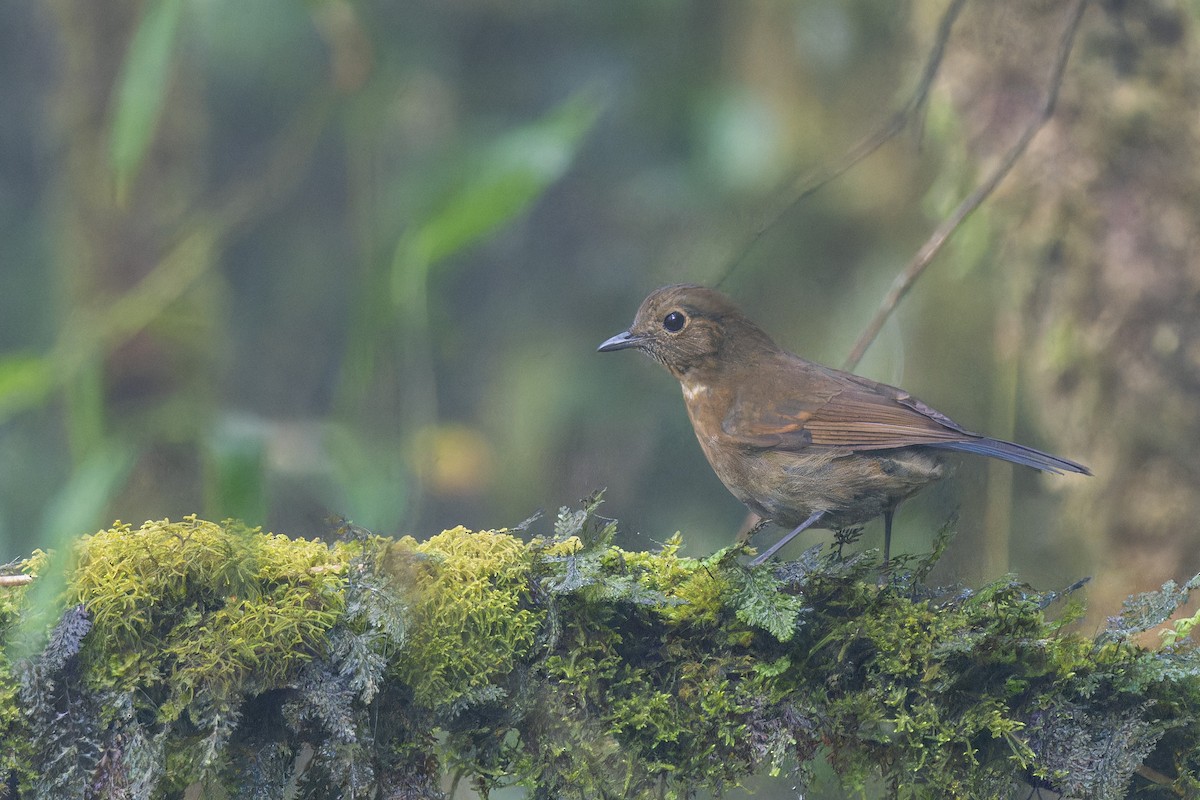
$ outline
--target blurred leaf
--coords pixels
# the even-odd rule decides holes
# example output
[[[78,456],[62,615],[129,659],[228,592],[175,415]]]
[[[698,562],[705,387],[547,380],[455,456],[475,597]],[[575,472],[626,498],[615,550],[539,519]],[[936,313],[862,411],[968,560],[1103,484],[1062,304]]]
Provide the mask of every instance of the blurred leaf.
[[[266,432],[261,424],[250,418],[226,418],[217,425],[205,441],[205,513],[212,518],[236,518],[253,526],[265,523],[267,514],[266,457]]]
[[[494,472],[494,458],[491,445],[484,433],[470,426],[459,424],[439,424],[422,428],[414,434],[410,447],[410,458],[414,472],[420,476],[422,483],[435,493],[464,495],[484,491],[491,483]]]
[[[136,449],[128,442],[110,441],[96,449],[79,464],[66,483],[49,503],[43,517],[41,542],[67,543],[84,531],[95,528],[99,523],[112,496],[125,481],[135,461]]]
[[[37,541],[56,554],[31,587],[26,602],[30,612],[22,616],[10,648],[9,657],[29,658],[45,643],[45,635],[61,610],[60,605],[73,561],[73,545],[83,532],[97,529],[110,499],[127,478],[137,455],[135,448],[127,442],[110,440],[93,451],[76,468],[65,484],[46,505]]]
[[[218,231],[211,225],[199,225],[187,235],[135,286],[94,313],[79,311],[64,323],[54,350],[43,356],[15,355],[0,357],[0,424],[19,412],[41,405],[49,393],[60,388],[161,317],[191,287],[206,274],[213,263]]]
[[[952,256],[949,260],[955,277],[963,279],[969,276],[973,271],[989,266],[995,256],[996,244],[991,217],[986,206],[976,210],[964,220],[953,237],[948,242]]]
[[[39,404],[55,385],[52,360],[46,357],[22,353],[0,356],[0,418],[7,415],[6,413]]]
[[[398,242],[393,260],[393,298],[401,307],[407,307],[423,293],[425,270],[454,254],[481,241],[520,214],[568,169],[578,150],[578,146],[597,118],[601,105],[589,95],[580,92],[539,120],[505,135],[487,149],[473,178],[451,195],[445,204],[428,219],[413,226]]]
[[[328,503],[332,512],[352,516],[356,523],[373,530],[394,530],[408,508],[407,487],[411,477],[407,469],[402,447],[397,443],[381,437],[367,439],[348,425],[329,425],[327,443],[334,481],[340,496]]]
[[[118,197],[124,196],[137,173],[147,149],[155,134],[167,90],[174,44],[184,0],[154,0],[146,6],[139,24],[127,51],[118,85],[109,143],[109,160],[116,179]]]
[[[72,452],[76,455],[90,453],[105,444],[106,430],[105,374],[102,360],[93,360],[77,371],[72,380],[68,381],[64,391],[66,424]]]

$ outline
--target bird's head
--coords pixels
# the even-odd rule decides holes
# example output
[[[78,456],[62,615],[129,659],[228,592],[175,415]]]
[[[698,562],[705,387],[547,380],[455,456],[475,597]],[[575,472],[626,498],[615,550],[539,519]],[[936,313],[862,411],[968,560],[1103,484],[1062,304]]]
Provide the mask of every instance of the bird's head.
[[[601,352],[636,348],[658,361],[680,381],[695,373],[710,371],[740,361],[739,348],[774,346],[767,335],[743,315],[728,297],[714,290],[691,284],[678,284],[657,289],[643,301],[629,329],[603,342],[597,349]]]

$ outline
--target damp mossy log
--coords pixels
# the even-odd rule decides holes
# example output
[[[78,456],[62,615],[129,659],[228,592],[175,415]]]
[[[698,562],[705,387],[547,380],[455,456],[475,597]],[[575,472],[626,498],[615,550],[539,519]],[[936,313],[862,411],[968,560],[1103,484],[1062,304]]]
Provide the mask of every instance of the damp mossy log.
[[[383,538],[345,524],[324,543],[191,518],[112,528],[78,540],[71,553],[36,553],[18,568],[39,578],[29,586],[0,588],[0,797],[437,798],[464,780],[481,793],[516,784],[536,798],[684,797],[697,790],[722,792],[759,773],[803,787],[823,760],[844,785],[906,798],[1010,798],[1023,786],[1051,788],[1066,797],[1197,796],[1200,788],[1200,661],[1190,635],[1197,617],[1176,622],[1156,649],[1136,644],[1137,636],[1169,619],[1196,583],[1130,599],[1124,614],[1094,637],[1069,630],[1077,611],[1070,593],[1037,592],[1010,576],[975,590],[926,586],[934,554],[898,563],[882,581],[872,552],[842,558],[842,547],[812,548],[796,561],[748,569],[738,548],[700,559],[682,557],[677,536],[656,552],[629,552],[611,544],[616,524],[596,515],[597,500],[559,515],[552,532],[448,530],[425,541]]]

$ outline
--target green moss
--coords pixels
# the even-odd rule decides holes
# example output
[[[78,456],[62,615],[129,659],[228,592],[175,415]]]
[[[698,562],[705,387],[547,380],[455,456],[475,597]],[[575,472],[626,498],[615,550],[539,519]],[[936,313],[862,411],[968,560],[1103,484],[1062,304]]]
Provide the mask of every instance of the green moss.
[[[200,693],[209,705],[281,683],[325,647],[325,634],[342,612],[341,559],[323,543],[295,540],[234,524],[220,525],[190,517],[180,522],[149,521],[136,530],[123,523],[80,540],[75,552],[77,563],[65,602],[82,604],[91,618],[94,630],[82,654],[89,679],[100,689],[136,691],[155,701],[155,713],[167,722],[177,717]]]
[[[14,663],[7,647],[0,647],[0,777],[12,773],[29,777],[35,745],[19,701],[19,684]],[[13,633],[19,621],[27,586],[0,587],[0,644],[11,642]],[[16,565],[13,573],[36,575],[46,559],[46,554],[38,550],[28,559]]]
[[[410,597],[413,631],[396,664],[397,676],[412,689],[416,703],[430,707],[452,706],[509,673],[530,652],[545,612],[533,607],[530,596],[531,554],[520,540],[509,533],[492,531],[472,532],[460,527],[443,532],[420,544],[408,536],[391,546],[387,564],[410,564],[415,556],[425,558],[424,568],[404,571],[404,584]]]
[[[480,792],[518,783],[538,797],[681,798],[701,789],[720,793],[753,773],[792,770],[791,783],[805,785],[811,763],[822,753],[846,787],[882,786],[903,798],[1007,798],[1023,783],[1106,800],[1159,787],[1132,775],[1137,767],[1185,795],[1200,784],[1200,668],[1189,620],[1172,628],[1168,647],[1147,651],[1135,636],[1166,619],[1198,582],[1137,597],[1107,631],[1092,639],[1067,630],[1078,611],[1009,577],[977,590],[942,591],[919,583],[934,557],[893,565],[892,581],[881,584],[871,558],[811,550],[794,563],[749,570],[734,549],[700,560],[681,557],[678,535],[656,552],[629,552],[611,545],[615,524],[596,515],[596,498],[581,511],[560,513],[552,536],[524,541],[509,531],[448,530],[424,542],[388,540],[344,525],[332,546],[194,518],[115,527],[78,541],[56,624],[28,656],[0,656],[0,762],[32,796],[76,797],[87,785],[103,796],[139,780],[152,797],[238,795],[246,786],[276,797],[297,780],[301,797],[431,796],[447,772],[467,777]],[[23,590],[0,592],[0,635],[10,644],[20,622],[38,619]]]

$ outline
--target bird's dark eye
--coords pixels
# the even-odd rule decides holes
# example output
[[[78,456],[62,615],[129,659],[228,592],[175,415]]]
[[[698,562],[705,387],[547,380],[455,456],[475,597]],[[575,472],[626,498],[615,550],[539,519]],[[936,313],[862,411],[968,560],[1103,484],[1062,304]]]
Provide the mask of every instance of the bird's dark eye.
[[[681,330],[686,322],[686,318],[684,314],[678,311],[672,311],[663,318],[663,327],[669,332],[675,333]]]

